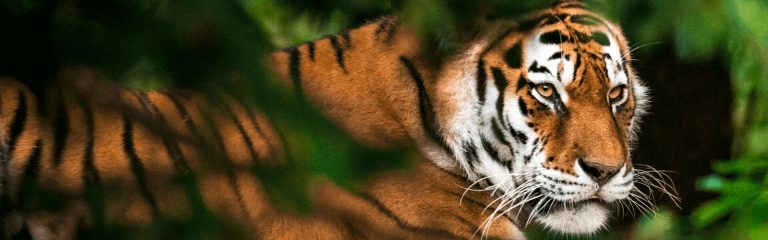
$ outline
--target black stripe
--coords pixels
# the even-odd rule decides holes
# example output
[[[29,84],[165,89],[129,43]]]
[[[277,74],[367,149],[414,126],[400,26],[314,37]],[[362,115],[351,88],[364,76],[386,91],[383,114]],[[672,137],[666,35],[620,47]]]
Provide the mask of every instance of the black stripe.
[[[577,80],[578,72],[579,72],[579,68],[581,64],[581,58],[578,53],[577,54],[576,52],[574,57],[576,58],[575,61],[573,73],[572,82]]]
[[[344,218],[341,222],[342,226],[345,226],[347,230],[350,233],[346,236],[352,239],[366,240],[370,239],[367,235],[364,230],[360,229],[353,223],[354,221],[347,218]]]
[[[180,148],[177,142],[173,141],[169,136],[163,136],[162,138],[163,144],[171,159],[172,160],[177,171],[184,174],[189,173],[189,167],[186,160],[181,152]],[[140,100],[143,109],[148,112],[152,112],[153,120],[160,123],[164,129],[171,129],[166,119],[162,113],[153,101],[149,98],[147,96],[145,92],[138,92],[137,96]],[[168,94],[160,93],[161,94],[169,98]],[[148,104],[151,109],[146,108]]]
[[[514,129],[511,130],[513,137],[521,143],[523,144],[527,144],[528,136],[523,133]]]
[[[40,164],[41,154],[43,148],[43,144],[42,139],[38,139],[35,143],[33,148],[34,148],[33,152],[29,158],[26,166],[22,175],[24,178],[28,178],[32,180],[36,179],[39,173],[40,168]]]
[[[351,37],[349,31],[345,31],[347,32],[342,33],[342,38],[343,38],[345,43],[345,47],[348,49],[350,48],[352,43],[351,41]]]
[[[492,122],[492,129],[494,133],[494,134],[499,141],[503,143],[507,146],[511,146],[511,144],[506,138],[503,133],[499,124],[498,119],[494,118]]]
[[[477,80],[476,91],[478,96],[480,108],[481,112],[482,110],[482,106],[484,105],[486,94],[486,84],[487,76],[485,70],[485,65],[483,60],[478,60],[477,69],[477,73],[476,82]]]
[[[303,92],[301,83],[300,56],[300,52],[297,47],[290,50],[289,63],[289,70],[292,81],[296,94],[300,98],[298,99],[303,99]]]
[[[100,179],[99,175],[94,163],[94,157],[95,127],[93,111],[85,100],[79,98],[80,105],[84,114],[86,130],[86,144],[82,161],[83,163],[83,178],[86,183],[99,183]]]
[[[507,161],[505,162],[505,166],[509,169],[513,169],[514,167],[514,162],[515,164],[514,158],[514,154],[516,154],[516,152],[514,153],[513,154],[512,160]]]
[[[311,41],[307,43],[310,60],[314,61],[315,59],[315,43]]]
[[[397,226],[403,229],[410,231],[429,235],[432,237],[448,238],[457,239],[462,239],[461,237],[457,236],[446,230],[433,228],[425,227],[414,226],[407,223],[401,219],[393,212],[372,195],[364,194],[360,194],[360,198],[370,203],[379,211],[384,214],[395,222]]]
[[[520,113],[524,116],[529,115],[527,114],[532,113],[530,109],[528,109],[528,106],[523,99],[524,98],[521,98],[517,100],[517,105],[520,109]]]
[[[178,97],[172,94],[167,94],[163,94],[168,97],[172,102],[174,106],[180,114],[181,115],[183,120],[186,124],[187,126],[190,130],[193,136],[202,136],[201,134],[192,120],[186,108],[181,102],[178,98]]]
[[[380,34],[386,30],[389,25],[390,20],[388,19],[384,19],[380,21],[379,22],[374,32],[375,37],[378,38]]]
[[[445,173],[452,176],[453,177],[457,179],[455,180],[463,181],[466,183],[470,183],[465,176],[463,176],[453,172],[447,170],[439,167],[437,167],[437,169],[444,173]],[[434,165],[435,167],[437,166],[435,165]]]
[[[565,42],[570,42],[571,38],[567,35],[562,34],[560,30],[555,30],[540,35],[539,40],[541,43],[548,44],[561,44]]]
[[[330,41],[331,45],[334,50],[336,58],[337,64],[341,67],[345,74],[347,73],[347,70],[344,63],[344,53],[342,48],[338,40],[337,36],[333,35],[328,37]]]
[[[485,185],[486,186],[492,186],[494,185],[490,179],[491,178],[485,178],[483,181],[483,182]]]
[[[378,40],[380,39],[380,35],[385,32],[387,33],[386,39],[385,39],[388,44],[391,42],[392,36],[396,27],[396,21],[390,18],[386,18],[382,20],[381,20],[377,26],[374,33],[376,39]]]
[[[473,143],[469,142],[470,143],[464,143],[462,147],[465,159],[467,160],[470,165],[477,165],[479,162],[479,156],[477,150],[477,149]]]
[[[95,229],[97,229],[105,227],[106,219],[103,187],[102,187],[99,174],[94,162],[95,125],[95,121],[93,111],[87,102],[83,99],[79,97],[78,102],[83,112],[86,137],[86,142],[84,152],[82,159],[82,164],[83,168],[82,173],[84,194]]]
[[[537,61],[534,61],[528,69],[529,72],[540,73],[546,73],[551,74],[550,70],[544,66],[540,66]]]
[[[250,216],[250,214],[246,205],[244,201],[242,200],[244,199],[235,175],[231,170],[232,169],[227,169],[227,173],[228,179],[233,190],[239,206],[243,212],[246,216]],[[249,220],[252,218],[248,218]]]
[[[124,130],[122,136],[123,146],[123,150],[129,160],[130,167],[141,193],[145,200],[150,206],[150,208],[155,216],[159,216],[159,209],[156,201],[147,184],[145,171],[142,163],[136,152],[133,136],[133,125],[131,119],[125,115],[123,116],[124,126]]]
[[[216,160],[224,160],[224,169],[230,182],[230,184],[233,188],[235,196],[238,201],[238,204],[242,211],[247,215],[247,208],[244,203],[242,195],[239,190],[235,173],[231,170],[233,169],[231,160],[228,155],[224,146],[224,143],[220,131],[213,131],[213,135],[215,142],[215,149],[218,151],[220,158]],[[208,117],[208,114],[203,116]]]
[[[508,84],[508,81],[500,68],[496,67],[492,67],[492,74],[494,79],[495,85],[499,92],[499,96],[498,97],[496,106],[498,115],[500,119],[504,119],[504,112],[503,114],[505,90]]]
[[[250,107],[246,104],[239,100],[238,99],[238,104],[243,107],[247,114],[248,119],[253,125],[255,130],[259,137],[261,137],[266,142],[268,150],[273,153],[277,154],[277,150],[272,147],[274,147],[262,129],[258,122],[254,116],[254,114]]]
[[[391,44],[395,34],[397,30],[397,22],[394,21],[390,23],[390,27],[386,30],[388,30],[387,33],[386,42],[387,44]]]
[[[56,168],[61,164],[63,151],[66,147],[67,141],[66,141],[70,131],[69,126],[69,121],[68,112],[66,108],[66,100],[62,97],[60,92],[60,96],[58,106],[58,112],[55,119],[53,123],[54,127],[54,138],[53,147],[54,151],[53,160],[53,164]]]
[[[520,76],[518,79],[516,88],[516,92],[520,92],[523,88],[524,86],[528,85],[528,81],[529,82],[521,73]]]
[[[470,230],[475,230],[479,229],[479,227],[465,218],[459,215],[455,214],[452,216],[461,222],[465,225],[468,226]]]
[[[406,68],[408,72],[416,83],[418,92],[420,110],[420,115],[423,127],[427,134],[445,150],[450,152],[448,147],[439,131],[438,123],[435,118],[435,113],[429,97],[426,91],[423,80],[417,70],[414,64],[404,56],[400,56],[400,60]]]
[[[244,128],[243,124],[233,111],[231,107],[227,104],[223,102],[224,111],[226,111],[229,116],[234,123],[239,132],[242,139],[246,145],[252,158],[254,161],[260,158],[253,146],[253,142],[249,136]]]
[[[12,210],[11,201],[9,194],[11,180],[10,171],[10,162],[13,158],[13,154],[15,147],[19,140],[19,138],[26,124],[27,119],[27,99],[23,92],[19,89],[18,94],[18,105],[15,111],[13,119],[10,125],[10,136],[7,152],[0,152],[0,154],[3,154],[2,161],[2,169],[3,175],[1,180],[3,190],[0,197],[0,209],[3,213],[0,217],[4,217],[7,212]]]
[[[562,51],[559,51],[555,53],[548,58],[548,60],[552,60],[559,59],[562,57]]]
[[[539,140],[537,137],[533,143],[534,146],[536,146],[534,149],[536,150],[530,155],[535,155],[541,152],[542,150],[543,152],[543,145],[537,145]]]
[[[10,129],[9,142],[10,140],[9,149],[9,153],[13,153],[16,145],[20,139],[19,138],[25,127],[27,119],[28,109],[26,95],[20,90],[18,93],[18,107],[16,108],[13,120],[11,122]],[[5,164],[4,167],[8,167]]]
[[[197,182],[196,176],[192,174],[180,149],[178,141],[169,141],[163,143],[166,144],[166,149],[172,159],[177,159],[185,165],[178,166],[183,174],[180,178],[180,181],[190,204],[190,208],[194,210],[195,217],[208,214],[206,205],[201,194],[201,190]],[[201,138],[201,136],[189,115],[186,108],[184,107],[176,96],[169,93],[157,92],[169,98],[177,111],[190,130],[193,136]],[[202,153],[202,150],[197,150],[198,153]],[[195,144],[201,144],[199,141]]]
[[[252,108],[245,102],[241,99],[237,98],[239,99],[235,99],[235,100],[239,105],[243,107],[243,108],[246,112],[249,119],[252,123],[254,125],[255,129],[258,134],[259,135],[265,139],[267,138],[260,126],[256,120],[255,115],[260,115],[258,114],[254,114]]]
[[[521,46],[520,42],[516,42],[509,50],[507,50],[504,56],[504,59],[508,66],[512,68],[519,68],[523,65],[521,65],[522,61],[522,53]]]
[[[500,158],[498,150],[486,139],[482,137],[481,142],[483,147],[486,152],[490,154],[493,160],[498,162],[502,162],[502,160]]]

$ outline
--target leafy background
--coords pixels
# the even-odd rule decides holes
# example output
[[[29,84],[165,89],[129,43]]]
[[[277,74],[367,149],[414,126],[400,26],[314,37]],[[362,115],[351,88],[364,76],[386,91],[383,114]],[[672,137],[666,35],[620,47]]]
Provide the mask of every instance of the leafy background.
[[[442,56],[457,50],[458,43],[473,35],[482,19],[514,19],[529,11],[548,5],[542,1],[518,1],[360,0],[354,1],[326,0],[0,0],[0,74],[13,76],[35,87],[44,86],[56,77],[61,66],[80,65],[92,67],[125,86],[142,89],[188,88],[207,92],[224,91],[251,99],[278,124],[290,148],[289,166],[256,170],[275,201],[300,212],[310,211],[303,192],[314,176],[323,176],[353,190],[363,186],[367,177],[380,170],[407,167],[406,157],[414,153],[412,149],[372,150],[356,144],[314,110],[296,99],[291,93],[272,84],[274,79],[265,68],[264,57],[270,52],[341,31],[385,15],[398,15],[404,22],[423,36],[424,42]],[[634,161],[669,170],[683,199],[681,209],[660,198],[658,213],[636,217],[617,217],[613,229],[591,237],[602,238],[674,239],[768,239],[768,23],[768,2],[760,0],[697,0],[677,1],[655,0],[611,1],[587,1],[590,6],[621,25],[632,46],[636,69],[652,90],[653,104],[650,115],[645,119]],[[216,238],[217,230],[198,234],[206,219],[181,224],[196,238]],[[527,234],[532,238],[573,238],[531,228]],[[137,233],[135,237],[162,238],[162,227],[149,233]]]

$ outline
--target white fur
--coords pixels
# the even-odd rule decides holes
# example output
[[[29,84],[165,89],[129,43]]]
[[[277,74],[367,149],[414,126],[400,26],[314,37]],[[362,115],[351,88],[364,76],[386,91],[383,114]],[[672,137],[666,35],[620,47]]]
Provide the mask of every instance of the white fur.
[[[607,208],[597,203],[587,203],[577,207],[563,208],[559,208],[548,214],[537,218],[537,222],[538,222],[548,228],[562,233],[573,234],[591,234],[605,227],[608,217],[609,212]]]
[[[441,122],[440,129],[445,140],[452,152],[453,157],[456,161],[466,173],[469,179],[473,180],[478,178],[478,174],[484,171],[477,169],[472,169],[463,153],[463,146],[472,139],[479,135],[479,127],[481,119],[477,115],[478,104],[479,100],[474,92],[467,90],[475,88],[476,62],[479,54],[483,49],[485,45],[483,42],[472,47],[447,67],[461,69],[459,76],[451,76],[451,73],[443,73],[438,79],[435,91],[437,95],[447,99],[451,99],[451,101],[438,101],[434,102],[434,106],[437,112],[449,112],[453,114],[437,114],[438,121]]]
[[[633,181],[634,175],[631,171],[627,174],[627,165],[621,168],[619,172],[610,179],[600,190],[596,195],[601,198],[607,202],[613,202],[618,200],[625,199],[629,196],[630,192],[634,187]]]
[[[562,51],[562,49],[559,45],[551,44],[544,44],[538,41],[540,35],[545,33],[540,31],[525,40],[524,51],[524,69],[526,69],[536,61],[538,65],[547,67],[550,71],[560,71],[561,78],[562,82],[557,79],[557,72],[549,73],[540,73],[528,72],[527,76],[534,84],[548,83],[552,84],[561,98],[562,102],[567,104],[569,97],[564,88],[573,81],[574,62],[575,58],[573,58],[569,61],[562,57],[558,59],[550,60],[548,59],[557,52]],[[560,69],[562,66],[562,72]]]

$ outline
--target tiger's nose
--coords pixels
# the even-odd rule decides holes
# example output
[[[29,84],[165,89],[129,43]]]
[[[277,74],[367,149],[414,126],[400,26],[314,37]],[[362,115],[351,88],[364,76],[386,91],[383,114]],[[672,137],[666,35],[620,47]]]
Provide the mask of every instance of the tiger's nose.
[[[617,173],[621,165],[613,166],[606,165],[594,162],[587,161],[581,158],[580,157],[577,161],[579,165],[584,171],[589,176],[599,183],[599,185],[602,185],[610,179],[614,175]]]

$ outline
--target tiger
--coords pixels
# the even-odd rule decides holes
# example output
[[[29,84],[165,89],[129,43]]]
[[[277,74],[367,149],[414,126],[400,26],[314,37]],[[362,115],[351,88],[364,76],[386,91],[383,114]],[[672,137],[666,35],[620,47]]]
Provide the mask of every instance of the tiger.
[[[505,20],[491,24],[490,31],[464,43],[457,52],[438,64],[429,59],[429,46],[424,46],[416,33],[399,24],[397,18],[385,18],[346,32],[287,49],[272,55],[278,75],[300,95],[312,102],[330,118],[343,127],[350,136],[367,144],[384,147],[395,142],[413,143],[425,158],[438,167],[468,180],[473,188],[490,192],[496,209],[480,226],[483,232],[491,229],[496,220],[506,218],[520,229],[533,223],[563,234],[592,234],[606,227],[612,209],[638,208],[651,211],[654,207],[651,197],[640,189],[652,188],[668,195],[674,203],[679,200],[668,177],[652,168],[634,168],[631,153],[641,119],[649,105],[648,90],[633,69],[629,46],[619,26],[591,11],[580,1],[559,1],[549,8],[533,12],[519,21]]]
[[[202,206],[214,216],[215,225],[246,231],[244,238],[275,239],[392,239],[470,239],[475,238],[524,239],[523,229],[533,223],[563,234],[591,234],[605,228],[613,207],[654,208],[640,185],[674,195],[672,185],[633,165],[630,156],[640,119],[648,106],[647,90],[632,68],[629,46],[619,27],[575,1],[563,1],[514,21],[506,19],[490,24],[492,30],[469,41],[440,64],[433,64],[419,36],[393,17],[383,17],[353,29],[273,53],[269,58],[281,85],[291,89],[363,145],[384,149],[405,145],[418,148],[417,168],[380,174],[362,191],[354,194],[324,179],[311,187],[314,212],[308,216],[283,211],[273,206],[258,178],[250,170],[256,166],[282,163],[286,147],[273,123],[256,109],[236,99],[211,99],[199,94],[129,90],[99,83],[103,76],[88,70],[64,71],[63,78],[79,78],[75,88],[53,88],[56,104],[44,104],[23,84],[10,78],[2,79],[0,91],[0,210],[4,236],[25,236],[37,239],[80,239],[81,228],[105,228],[104,222],[146,226],[157,219],[186,219],[200,214],[192,206]],[[56,214],[45,210],[25,191],[29,187],[60,193],[66,199]],[[191,179],[191,184],[172,184],[180,179]],[[120,185],[117,195],[103,194]],[[40,115],[41,109],[55,114]]]

